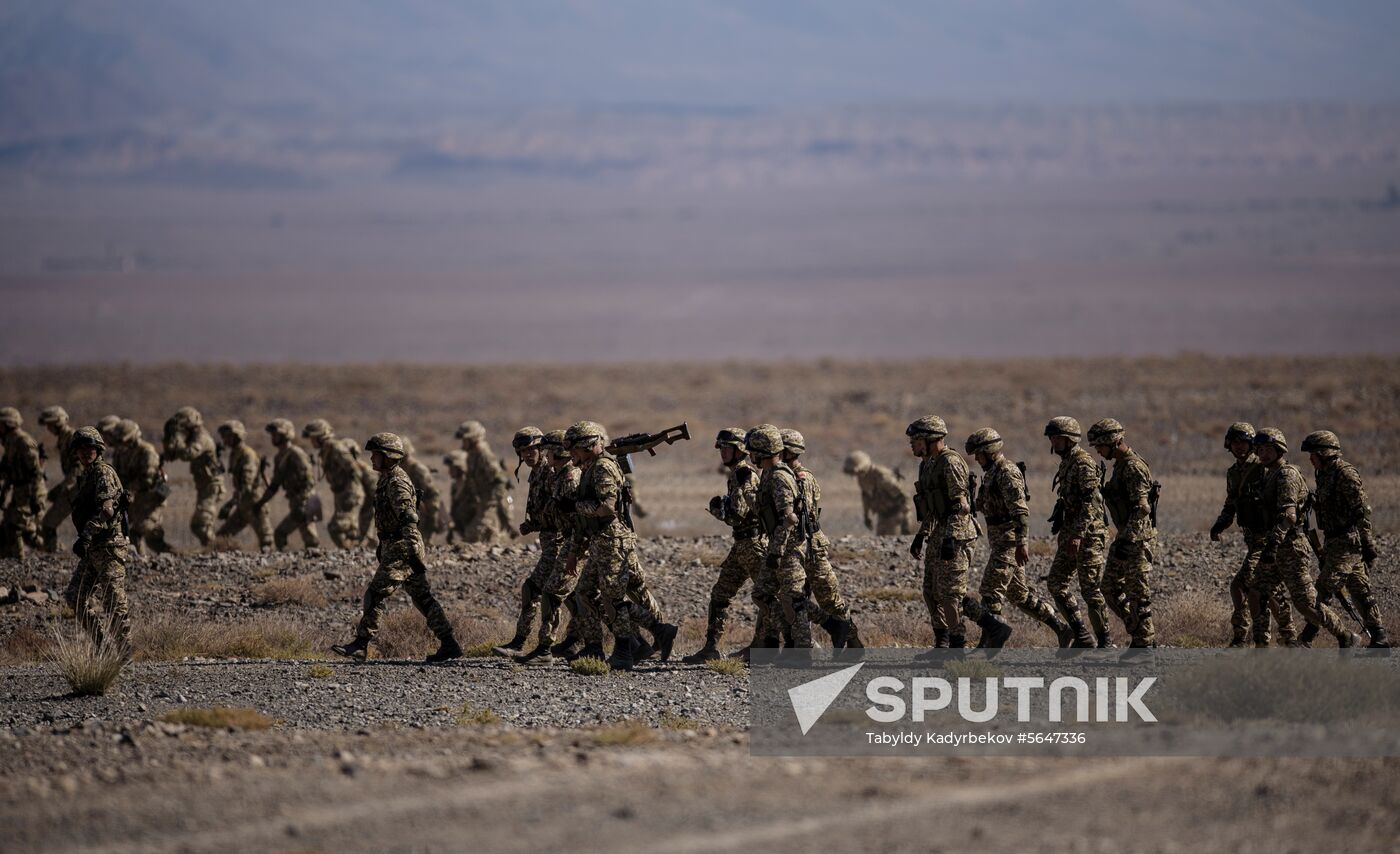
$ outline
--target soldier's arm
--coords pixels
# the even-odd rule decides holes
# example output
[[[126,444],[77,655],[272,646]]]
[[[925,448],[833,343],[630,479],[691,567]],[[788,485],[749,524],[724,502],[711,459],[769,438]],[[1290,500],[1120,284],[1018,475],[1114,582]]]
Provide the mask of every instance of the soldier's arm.
[[[1371,516],[1371,508],[1362,481],[1354,469],[1349,469],[1341,480],[1341,494],[1347,508],[1349,521],[1356,527],[1362,543],[1371,543],[1373,534]]]
[[[1129,517],[1122,530],[1117,533],[1117,539],[1129,542],[1142,542],[1150,536],[1151,528],[1149,492],[1151,487],[1151,476],[1145,465],[1135,461],[1125,469],[1125,484],[1129,505]]]
[[[1226,489],[1226,494],[1222,508],[1216,520],[1211,529],[1212,538],[1217,538],[1222,533],[1229,528],[1234,521],[1237,513],[1237,485],[1232,482],[1231,476],[1227,472]]]
[[[951,457],[952,462],[948,467],[948,476],[945,480],[944,485],[946,498],[953,515],[965,514],[971,512],[971,497],[968,491],[968,480],[969,470],[959,457]]]
[[[919,527],[914,538],[916,546],[929,536],[936,521],[932,517],[926,496],[931,494],[934,488],[931,482],[932,466],[925,461],[921,461],[919,473],[917,478],[914,499],[917,508],[920,503],[925,505],[920,511]],[[925,496],[921,501],[920,496]]]
[[[286,480],[289,463],[285,460],[274,461],[272,476],[259,501],[260,505],[268,503],[283,486]]]
[[[401,529],[408,526],[416,527],[420,521],[417,511],[417,492],[408,478],[396,478],[392,481],[389,501],[399,521]]]
[[[97,513],[87,523],[79,535],[80,541],[89,542],[101,533],[111,530],[116,520],[118,502],[122,492],[122,485],[111,468],[104,468],[97,471],[96,495],[98,507]]]
[[[623,484],[623,479],[618,468],[598,462],[598,470],[593,476],[595,485],[594,492],[597,498],[593,499],[576,501],[575,510],[581,515],[603,518],[616,518],[616,506]]]
[[[1013,465],[1002,469],[1001,476],[997,478],[996,485],[1000,493],[1001,502],[1007,509],[1014,523],[1014,535],[1016,543],[1023,544],[1028,540],[1029,518],[1029,509],[1022,480],[1019,471]]]
[[[772,493],[776,507],[777,525],[769,540],[767,553],[770,558],[782,555],[786,550],[790,538],[797,536],[798,519],[795,508],[797,498],[795,481],[774,473]]]
[[[1299,475],[1290,471],[1285,471],[1282,476],[1280,485],[1277,491],[1279,504],[1273,509],[1274,520],[1266,537],[1266,548],[1276,548],[1285,538],[1298,522],[1297,508],[1306,493],[1306,486]]]
[[[1098,487],[1099,474],[1097,467],[1087,460],[1080,460],[1071,467],[1068,476],[1069,484],[1065,494],[1065,529],[1072,539],[1081,539],[1086,536],[1093,511],[1095,494]]]

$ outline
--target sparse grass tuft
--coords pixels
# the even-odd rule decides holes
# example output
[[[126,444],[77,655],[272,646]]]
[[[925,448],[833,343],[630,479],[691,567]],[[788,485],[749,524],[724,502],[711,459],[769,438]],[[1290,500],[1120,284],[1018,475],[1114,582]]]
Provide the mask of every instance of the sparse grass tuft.
[[[27,626],[17,626],[0,644],[0,664],[16,664],[52,660],[54,640]]]
[[[252,708],[240,707],[187,707],[172,710],[161,717],[161,721],[191,726],[221,729],[264,730],[278,722]]]
[[[864,599],[875,601],[894,601],[898,602],[918,600],[922,599],[921,591],[915,588],[891,587],[868,588],[860,591],[858,596]]]
[[[641,721],[633,720],[627,720],[600,728],[593,732],[593,742],[600,746],[635,746],[650,743],[656,740],[656,731]]]
[[[944,670],[948,675],[960,678],[965,677],[971,679],[996,677],[1002,675],[1003,669],[987,661],[974,659],[954,660],[945,663]]]
[[[664,729],[673,730],[696,730],[701,727],[701,723],[691,718],[681,715],[677,715],[668,711],[662,713],[659,719],[659,726]]]
[[[727,658],[714,659],[706,662],[705,666],[712,671],[726,676],[737,677],[747,674],[747,667],[742,660]]]
[[[593,657],[576,658],[570,665],[571,670],[576,674],[588,676],[599,676],[606,675],[612,671],[605,660]]]
[[[109,619],[100,644],[96,643],[80,628],[73,630],[54,629],[51,656],[76,696],[104,696],[115,682],[129,659],[125,650],[113,640],[112,624]]]
[[[494,647],[505,641],[484,641],[464,648],[463,646],[463,657],[468,658],[487,658],[495,655],[492,651]]]
[[[488,708],[477,709],[470,704],[464,704],[457,713],[456,718],[458,726],[488,726],[500,723],[501,719],[495,712]]]
[[[328,640],[316,629],[305,623],[284,618],[265,618],[237,623],[198,622],[186,617],[162,615],[137,622],[133,629],[133,646],[139,659],[156,661],[175,660],[190,657],[295,659],[324,657]]]
[[[335,669],[327,665],[320,664],[310,666],[307,672],[307,677],[318,679],[332,677],[335,673]]]
[[[1222,647],[1228,644],[1230,632],[1230,601],[1227,592],[1212,596],[1202,591],[1193,590],[1162,598],[1153,603],[1155,627],[1161,642],[1172,646],[1187,648]]]
[[[252,587],[251,596],[254,604],[265,607],[294,606],[321,608],[327,604],[327,599],[314,578],[307,576],[297,577],[277,577]]]

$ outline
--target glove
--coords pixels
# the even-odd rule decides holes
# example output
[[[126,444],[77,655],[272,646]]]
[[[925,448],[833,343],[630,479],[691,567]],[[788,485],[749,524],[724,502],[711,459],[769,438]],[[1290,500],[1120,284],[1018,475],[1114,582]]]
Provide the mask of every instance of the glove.
[[[1219,541],[1222,533],[1226,530],[1227,526],[1218,520],[1210,529],[1210,539],[1213,541]]]
[[[573,513],[576,509],[576,501],[571,498],[558,498],[555,503],[558,510],[565,513]]]
[[[1361,555],[1364,563],[1368,565],[1374,563],[1378,555],[1373,543],[1369,539],[1361,544]]]
[[[1261,564],[1271,565],[1276,562],[1277,554],[1277,547],[1272,544],[1268,544],[1261,550],[1260,557]]]
[[[921,532],[915,535],[910,547],[909,552],[912,557],[917,560],[922,559],[923,548],[925,537],[925,533]]]
[[[718,495],[711,498],[709,502],[709,510],[711,514],[717,516],[722,514],[722,510],[724,499],[723,497]]]
[[[85,556],[90,544],[88,538],[80,536],[74,543],[72,549],[73,553],[80,558],[86,557]]]
[[[777,570],[780,566],[780,559],[779,555],[770,553],[765,557],[765,566],[769,569]]]

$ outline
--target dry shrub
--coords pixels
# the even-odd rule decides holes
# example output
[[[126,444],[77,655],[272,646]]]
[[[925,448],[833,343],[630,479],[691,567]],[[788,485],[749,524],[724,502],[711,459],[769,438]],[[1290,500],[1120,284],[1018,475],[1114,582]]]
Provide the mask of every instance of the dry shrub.
[[[310,667],[307,672],[307,677],[318,679],[332,677],[335,673],[335,669],[329,666],[322,664],[317,664]]]
[[[862,640],[868,647],[931,647],[933,642],[931,627],[925,614],[921,613],[917,616],[906,612],[893,612],[864,615],[861,617],[860,630]]]
[[[314,578],[310,576],[273,578],[263,583],[254,585],[251,590],[251,597],[255,605],[270,607],[293,605],[314,608],[326,607],[327,599]]]
[[[1230,639],[1231,603],[1227,595],[1210,595],[1200,591],[1186,591],[1173,596],[1165,597],[1153,603],[1155,628],[1160,644],[1177,647],[1221,647],[1227,645]]]
[[[88,634],[79,628],[66,630],[55,628],[53,632],[52,659],[68,683],[75,696],[104,696],[117,679],[129,659],[124,647],[113,640],[112,622],[109,618],[104,629],[102,643],[95,643]]]
[[[375,652],[380,657],[390,659],[420,658],[437,650],[440,643],[428,628],[425,618],[410,605],[391,609],[381,622],[379,634],[374,643]],[[492,647],[502,644],[513,634],[515,624],[497,619],[484,619],[458,611],[450,611],[449,615],[455,635],[464,652],[464,657],[490,657]]]
[[[599,746],[634,746],[650,743],[656,740],[656,731],[644,723],[636,720],[627,720],[603,727],[593,731],[592,736],[594,743]]]
[[[278,722],[252,708],[240,707],[182,707],[168,712],[161,717],[161,721],[189,726],[224,729],[253,730],[265,730]]]
[[[582,657],[570,662],[570,668],[576,674],[588,676],[598,676],[607,675],[611,670],[607,662],[599,658],[591,657]]]
[[[328,641],[318,630],[301,622],[283,618],[264,618],[238,623],[197,622],[181,616],[162,615],[136,623],[133,633],[133,648],[142,660],[176,660],[191,657],[293,659],[324,657]]]
[[[27,626],[19,626],[0,643],[0,664],[20,664],[51,660],[53,655],[53,640]]]
[[[701,728],[701,723],[691,718],[666,711],[662,713],[659,719],[659,726],[664,729],[675,730],[697,730]]]
[[[456,715],[456,721],[459,726],[488,726],[500,723],[501,719],[495,712],[488,708],[477,709],[470,704],[464,704]]]
[[[726,657],[705,662],[705,666],[710,670],[719,674],[734,677],[743,676],[747,671],[747,665],[742,660]]]

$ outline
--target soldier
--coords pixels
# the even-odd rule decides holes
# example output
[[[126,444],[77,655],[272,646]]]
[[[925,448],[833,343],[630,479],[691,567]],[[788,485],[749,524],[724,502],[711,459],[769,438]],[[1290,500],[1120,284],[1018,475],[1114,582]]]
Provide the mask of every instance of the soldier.
[[[189,406],[180,408],[165,424],[162,457],[162,461],[184,461],[189,463],[190,472],[196,488],[196,503],[189,525],[191,531],[202,546],[207,547],[211,544],[215,531],[215,522],[223,490],[222,476],[223,468],[216,443],[204,427],[201,413]]]
[[[554,572],[562,549],[561,536],[556,525],[547,516],[547,503],[552,481],[552,470],[544,459],[543,432],[536,427],[528,426],[516,431],[511,443],[521,464],[528,466],[529,470],[525,518],[519,529],[521,536],[534,532],[539,532],[540,555],[535,566],[522,584],[520,611],[514,636],[507,643],[493,648],[493,652],[504,657],[511,658],[522,651],[533,625],[545,584]],[[550,650],[547,645],[542,652]]]
[[[359,542],[361,531],[360,513],[366,502],[366,493],[362,485],[359,468],[356,463],[356,447],[351,441],[337,438],[329,422],[324,419],[314,419],[303,427],[302,436],[310,439],[318,454],[320,468],[333,494],[334,512],[327,526],[331,540],[338,547],[344,549],[352,548]]]
[[[439,640],[439,649],[425,658],[426,663],[438,663],[461,657],[462,651],[454,636],[451,624],[430,589],[423,560],[423,543],[417,527],[417,496],[410,479],[399,465],[405,455],[402,440],[393,433],[382,432],[372,436],[364,448],[371,453],[373,468],[380,474],[374,498],[376,524],[379,540],[377,551],[378,568],[365,591],[363,613],[352,642],[331,647],[338,654],[359,659],[366,658],[369,644],[375,637],[389,598],[401,587],[407,591],[413,604],[426,619],[428,627]]]
[[[1346,629],[1336,614],[1326,605],[1319,602],[1307,567],[1313,556],[1306,542],[1305,528],[1308,492],[1305,480],[1297,467],[1284,461],[1289,449],[1284,434],[1275,428],[1261,428],[1255,435],[1253,442],[1255,452],[1267,472],[1261,493],[1261,504],[1271,516],[1271,525],[1266,535],[1256,576],[1260,582],[1249,590],[1255,646],[1268,647],[1268,618],[1265,608],[1266,596],[1278,583],[1286,587],[1293,605],[1309,624],[1322,626],[1336,638],[1339,646],[1345,648],[1357,645],[1361,639]]]
[[[805,451],[805,439],[799,431],[784,428],[780,433],[784,446],[782,461],[793,470],[798,486],[798,499],[796,510],[802,530],[799,535],[805,539],[804,570],[806,574],[806,587],[816,601],[818,612],[813,618],[830,636],[833,648],[840,649],[847,647],[862,648],[858,630],[850,615],[849,609],[840,593],[836,574],[829,559],[830,542],[820,527],[820,486],[814,475],[801,464],[800,457]]]
[[[276,419],[264,427],[277,451],[272,465],[273,475],[258,503],[260,507],[265,507],[279,490],[285,491],[289,511],[273,531],[274,545],[278,550],[286,550],[291,532],[299,531],[305,547],[309,549],[319,548],[319,536],[314,521],[307,518],[307,504],[315,490],[315,479],[309,455],[294,442],[295,426],[287,419]]]
[[[714,444],[727,474],[726,495],[710,498],[709,513],[731,528],[733,541],[719,569],[719,575],[711,590],[707,614],[706,638],[700,650],[682,659],[686,664],[696,664],[720,658],[719,644],[722,639],[729,607],[745,583],[753,581],[755,595],[767,544],[756,511],[756,502],[760,473],[746,457],[744,446],[745,431],[737,426],[719,430]],[[750,647],[762,646],[765,629],[762,614],[755,619],[755,628]]]
[[[450,497],[449,514],[450,524],[447,533],[447,540],[449,544],[456,540],[462,540],[470,520],[470,510],[465,488],[465,476],[467,456],[464,451],[458,449],[450,452],[443,457],[443,462],[449,474],[450,480],[449,493]]]
[[[752,463],[761,473],[755,500],[756,513],[767,539],[763,565],[755,585],[755,597],[770,626],[763,644],[770,648],[778,646],[778,632],[788,639],[793,648],[812,648],[807,605],[804,540],[796,510],[800,494],[796,474],[782,459],[783,443],[781,432],[772,424],[761,424],[749,430],[745,437],[745,447]]]
[[[17,409],[6,407],[0,410],[0,447],[4,448],[0,461],[0,496],[9,492],[0,523],[0,557],[25,558],[26,547],[39,547],[43,542],[38,528],[47,495],[41,448],[22,427],[23,418]]]
[[[155,554],[174,551],[166,542],[163,524],[163,508],[170,493],[159,454],[153,445],[143,439],[139,425],[130,419],[121,419],[111,432],[117,443],[113,450],[113,465],[129,497],[129,535],[138,552],[144,547]]]
[[[520,663],[549,664],[558,656],[573,657],[578,643],[586,636],[601,637],[601,626],[594,626],[585,632],[583,622],[594,618],[593,612],[579,609],[574,592],[579,578],[578,563],[573,545],[577,516],[571,511],[581,477],[581,470],[573,464],[566,446],[564,430],[557,430],[544,434],[539,446],[549,465],[548,480],[540,514],[541,533],[552,528],[559,536],[559,551],[552,568],[541,589],[541,611],[538,642],[534,650],[516,659]],[[556,640],[561,610],[569,611],[570,621],[566,637],[557,644]],[[595,652],[601,657],[601,643]]]
[[[48,493],[50,504],[40,522],[40,533],[43,551],[52,553],[57,550],[58,528],[71,512],[71,495],[81,471],[72,454],[70,444],[76,430],[69,423],[69,416],[61,406],[51,406],[42,411],[38,420],[55,438],[55,453],[59,461],[64,480]]]
[[[868,454],[860,450],[854,450],[846,458],[843,469],[844,473],[857,479],[861,494],[864,526],[881,536],[913,534],[914,530],[909,497],[900,485],[899,478],[887,467],[873,464]]]
[[[1106,537],[1105,510],[1100,488],[1103,476],[1103,469],[1080,444],[1081,430],[1078,421],[1066,415],[1052,418],[1044,430],[1052,452],[1061,458],[1053,483],[1058,498],[1050,519],[1052,534],[1057,536],[1057,547],[1047,579],[1047,588],[1056,607],[1075,635],[1072,648],[1110,647],[1105,601],[1101,589]],[[1076,575],[1094,634],[1092,638],[1082,619],[1071,587]]]
[[[357,442],[342,436],[341,441],[351,450],[360,483],[361,491],[366,497],[360,506],[358,525],[359,544],[372,548],[378,543],[373,530],[375,516],[373,496],[377,487],[378,475],[368,461],[360,457]]]
[[[1110,545],[1101,587],[1108,607],[1120,618],[1131,637],[1131,649],[1155,647],[1155,632],[1152,620],[1150,580],[1152,548],[1155,543],[1155,511],[1157,488],[1147,463],[1126,444],[1124,427],[1116,419],[1106,418],[1090,427],[1087,439],[1100,456],[1113,462],[1113,472],[1108,482],[1101,490],[1106,507],[1116,529],[1115,537]]]
[[[1211,540],[1218,542],[1222,533],[1234,523],[1238,523],[1246,545],[1246,552],[1240,568],[1230,582],[1232,639],[1229,645],[1233,648],[1248,646],[1250,637],[1249,598],[1248,591],[1256,582],[1257,568],[1270,520],[1269,515],[1260,503],[1260,493],[1265,476],[1264,468],[1253,452],[1254,427],[1246,422],[1236,422],[1229,427],[1225,435],[1224,446],[1236,460],[1226,472],[1226,496],[1221,512],[1210,530]],[[1277,587],[1264,598],[1279,626],[1279,635],[1286,645],[1294,646],[1296,641],[1288,602],[1281,587]]]
[[[123,656],[129,657],[129,609],[125,586],[125,571],[128,543],[121,521],[126,496],[115,469],[101,459],[106,443],[95,428],[85,426],[74,432],[71,443],[80,474],[70,496],[74,523],[80,533],[72,549],[80,561],[65,591],[65,600],[74,612],[79,624],[99,647],[107,640],[115,643]],[[105,634],[109,627],[115,636],[108,639]]]
[[[964,609],[975,618],[982,631],[978,648],[1000,648],[1009,638],[1013,630],[1000,616],[1007,599],[1015,606],[1053,631],[1061,648],[1068,647],[1075,638],[1075,632],[1056,614],[1050,604],[1036,596],[1026,583],[1024,568],[1029,563],[1028,540],[1029,497],[1022,464],[1013,464],[1003,453],[1004,441],[993,428],[982,428],[968,437],[964,448],[984,472],[975,505],[986,521],[989,553],[979,590],[980,603],[969,599],[964,602]]]
[[[430,544],[435,534],[444,529],[443,522],[446,514],[442,510],[442,500],[441,493],[436,484],[432,469],[417,458],[413,445],[407,437],[403,437],[405,457],[400,466],[408,473],[417,493],[419,502],[420,530],[425,546]]]
[[[509,485],[503,463],[495,456],[486,440],[484,427],[480,422],[468,420],[462,423],[455,433],[468,457],[464,490],[469,499],[472,515],[466,527],[465,541],[487,543],[497,541],[508,531],[511,537],[517,535],[511,524],[508,494]]]
[[[228,468],[232,484],[232,496],[220,510],[218,516],[223,522],[216,535],[222,538],[235,538],[245,527],[252,526],[261,550],[269,550],[275,545],[266,505],[259,503],[258,484],[260,480],[266,486],[265,464],[257,452],[246,441],[246,429],[241,421],[229,420],[218,427],[221,442],[229,449]]]
[[[1324,430],[1308,434],[1300,447],[1308,454],[1316,473],[1316,498],[1317,524],[1324,538],[1319,556],[1320,570],[1317,582],[1319,601],[1325,603],[1344,594],[1349,597],[1370,638],[1370,648],[1389,648],[1387,636],[1371,587],[1369,573],[1377,557],[1373,536],[1370,508],[1360,475],[1351,463],[1343,459],[1339,439],[1333,432]],[[1303,629],[1303,641],[1310,642],[1317,632],[1316,624],[1311,623]]]
[[[959,454],[946,444],[947,427],[938,416],[926,416],[911,423],[906,430],[913,454],[922,460],[914,500],[920,526],[909,551],[914,558],[924,560],[923,596],[930,615],[936,648],[964,648],[966,644],[961,606],[966,593],[973,545],[978,535],[971,513],[973,508],[969,469]],[[925,552],[923,543],[931,538],[938,541]]]
[[[94,426],[107,444],[109,452],[114,456],[115,452],[114,444],[113,440],[114,432],[119,424],[123,420],[120,416],[109,414],[98,420]]]

